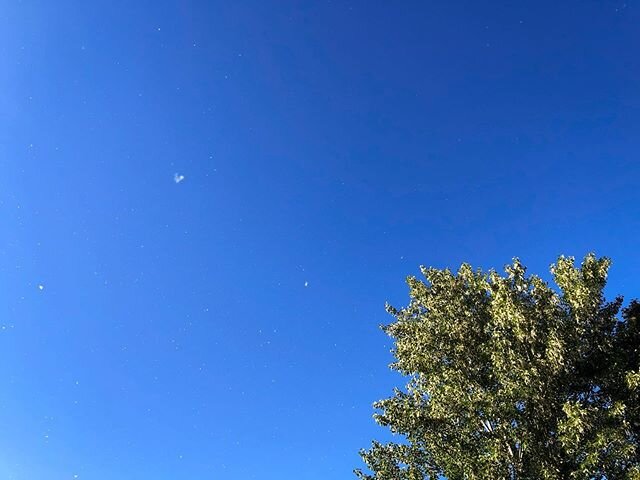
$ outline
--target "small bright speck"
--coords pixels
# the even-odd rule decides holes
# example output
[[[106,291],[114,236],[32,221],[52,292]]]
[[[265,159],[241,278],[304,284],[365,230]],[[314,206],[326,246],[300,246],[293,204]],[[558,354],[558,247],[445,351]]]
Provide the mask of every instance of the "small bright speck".
[[[178,184],[185,180],[185,176],[183,175],[181,175],[177,173],[175,173],[174,176],[174,180],[176,184]]]
[[[44,285],[40,284],[39,286],[38,284],[38,288],[40,291],[44,290]]]
[[[304,283],[304,287],[308,287],[308,281],[305,281]]]

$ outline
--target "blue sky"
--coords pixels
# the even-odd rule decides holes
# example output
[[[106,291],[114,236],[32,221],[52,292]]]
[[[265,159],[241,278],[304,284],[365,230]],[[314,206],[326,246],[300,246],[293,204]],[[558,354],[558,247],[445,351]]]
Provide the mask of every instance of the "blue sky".
[[[0,479],[114,479],[351,478],[351,468],[362,466],[356,451],[386,434],[373,423],[371,404],[404,380],[387,371],[390,344],[377,326],[391,320],[382,309],[386,300],[400,307],[406,300],[405,275],[417,273],[419,265],[500,267],[517,255],[535,272],[542,272],[561,253],[580,257],[590,251],[614,258],[609,291],[637,296],[639,211],[640,79],[640,7],[634,2],[611,1],[523,2],[364,2],[0,1]]]

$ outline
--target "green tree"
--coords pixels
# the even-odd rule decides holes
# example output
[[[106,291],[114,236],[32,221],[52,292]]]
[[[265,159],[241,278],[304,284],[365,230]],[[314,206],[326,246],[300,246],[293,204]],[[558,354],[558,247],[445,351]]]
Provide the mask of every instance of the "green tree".
[[[392,397],[376,402],[375,421],[400,437],[398,441],[386,444],[374,442],[370,450],[360,452],[370,472],[355,471],[362,480],[416,480],[446,478],[452,480],[495,479],[640,479],[640,304],[634,301],[623,310],[621,297],[607,303],[603,294],[610,260],[588,255],[578,268],[572,258],[561,257],[550,267],[557,289],[535,276],[526,274],[525,267],[516,259],[505,268],[506,275],[475,270],[465,263],[456,271],[421,268],[426,281],[409,276],[410,304],[401,310],[386,306],[396,321],[382,328],[393,338],[395,362],[390,367],[410,378],[404,390],[396,389]]]

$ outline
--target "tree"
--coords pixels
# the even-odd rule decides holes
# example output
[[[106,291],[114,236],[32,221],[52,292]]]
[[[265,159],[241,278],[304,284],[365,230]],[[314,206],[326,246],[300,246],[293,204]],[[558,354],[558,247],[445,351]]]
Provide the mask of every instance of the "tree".
[[[562,257],[550,268],[557,290],[537,276],[527,276],[525,267],[516,259],[505,268],[506,275],[476,270],[464,263],[455,274],[448,270],[421,268],[426,281],[409,276],[410,303],[400,310],[387,306],[395,321],[382,329],[394,339],[392,369],[410,377],[405,390],[396,389],[392,397],[376,402],[375,421],[400,436],[400,441],[384,444],[374,441],[370,450],[360,452],[370,472],[354,471],[361,480],[416,480],[446,478],[450,480],[640,479],[640,303],[632,302],[623,310],[621,296],[608,303],[603,295],[610,259],[587,255],[579,268],[572,258]]]

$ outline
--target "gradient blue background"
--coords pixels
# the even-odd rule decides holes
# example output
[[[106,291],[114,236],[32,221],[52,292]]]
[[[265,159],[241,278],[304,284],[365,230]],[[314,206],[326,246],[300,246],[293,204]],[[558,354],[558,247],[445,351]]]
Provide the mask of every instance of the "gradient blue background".
[[[404,381],[387,370],[390,344],[377,325],[391,321],[382,308],[386,300],[400,307],[406,300],[405,275],[418,272],[418,265],[500,267],[517,255],[534,271],[543,273],[560,253],[581,256],[591,250],[614,259],[609,291],[638,295],[640,100],[640,6],[634,1],[480,2],[56,1],[0,1],[0,480],[67,480],[351,478],[351,468],[362,466],[356,451],[386,434],[373,423],[371,403]]]

